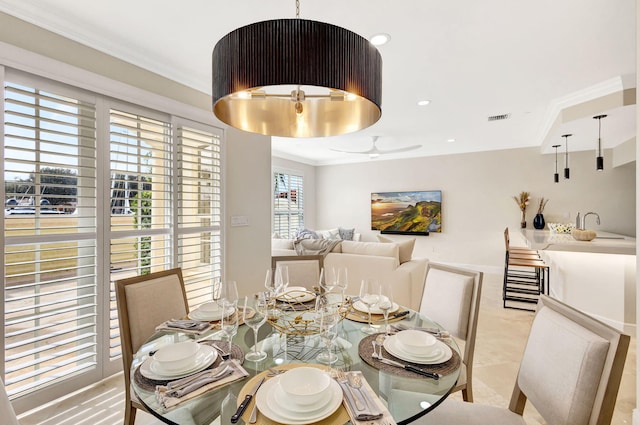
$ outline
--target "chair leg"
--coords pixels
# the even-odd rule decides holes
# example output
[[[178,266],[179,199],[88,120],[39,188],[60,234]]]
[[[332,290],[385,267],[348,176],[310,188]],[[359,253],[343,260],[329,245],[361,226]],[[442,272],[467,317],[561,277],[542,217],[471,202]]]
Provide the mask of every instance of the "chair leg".
[[[130,400],[127,400],[126,403],[125,410],[124,425],[134,425],[136,416],[137,409],[133,406]]]
[[[471,387],[470,387],[467,382],[467,387],[463,389],[462,390],[462,396],[464,401],[472,403],[473,401],[473,395]]]

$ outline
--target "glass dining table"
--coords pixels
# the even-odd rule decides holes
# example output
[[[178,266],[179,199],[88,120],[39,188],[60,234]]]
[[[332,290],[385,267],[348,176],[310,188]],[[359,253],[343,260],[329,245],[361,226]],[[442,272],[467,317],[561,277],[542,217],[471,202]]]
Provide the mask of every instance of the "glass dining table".
[[[273,327],[268,322],[259,329],[258,336],[260,348],[268,353],[267,359],[257,362],[246,361],[243,354],[252,350],[254,338],[252,329],[242,324],[233,339],[233,350],[249,376],[211,390],[166,409],[157,396],[153,383],[141,376],[140,371],[142,365],[163,345],[190,340],[194,340],[215,345],[224,351],[227,344],[220,331],[212,330],[206,333],[197,335],[179,330],[159,330],[151,336],[135,355],[131,370],[131,380],[132,390],[149,412],[167,424],[192,425],[228,424],[239,403],[243,398],[257,375],[264,376],[270,369],[294,366],[299,364],[314,365],[329,370],[329,366],[321,364],[316,358],[326,348],[318,335],[291,335]],[[438,373],[441,377],[437,380],[401,368],[381,363],[374,357],[375,341],[380,341],[380,334],[366,334],[361,329],[367,321],[358,311],[352,311],[338,325],[338,335],[333,345],[333,351],[339,359],[331,365],[332,370],[359,371],[371,388],[378,396],[397,424],[408,424],[437,407],[448,395],[458,380],[462,364],[459,347],[451,337],[442,340],[451,352],[448,360],[438,364],[422,365],[404,361],[389,354],[390,347],[384,344],[384,356]],[[392,325],[403,325],[409,328],[441,328],[419,312],[408,310],[405,316],[390,320]],[[384,330],[384,323],[378,323],[382,334]]]

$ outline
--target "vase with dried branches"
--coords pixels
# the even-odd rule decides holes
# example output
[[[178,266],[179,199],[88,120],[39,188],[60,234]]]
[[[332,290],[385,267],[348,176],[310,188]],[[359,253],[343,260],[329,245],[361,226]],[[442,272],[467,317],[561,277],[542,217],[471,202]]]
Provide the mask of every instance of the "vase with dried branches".
[[[533,224],[534,228],[540,230],[544,229],[545,225],[545,222],[543,214],[544,208],[545,208],[548,201],[548,199],[545,200],[545,198],[541,198],[538,205],[538,209],[536,214],[533,220]]]
[[[530,200],[529,192],[522,191],[518,196],[513,196],[513,198],[518,205],[521,211],[521,228],[526,228],[526,210]]]

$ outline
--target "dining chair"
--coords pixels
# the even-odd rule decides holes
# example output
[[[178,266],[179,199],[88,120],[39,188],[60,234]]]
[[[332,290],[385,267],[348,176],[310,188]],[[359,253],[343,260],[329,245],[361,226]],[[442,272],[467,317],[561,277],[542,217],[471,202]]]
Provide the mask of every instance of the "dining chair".
[[[487,425],[526,425],[522,414],[528,400],[547,423],[557,425],[610,425],[619,388],[630,339],[628,336],[596,319],[546,295],[542,295],[539,300],[508,408],[504,408],[447,400],[414,423],[422,425],[458,424]]]
[[[430,262],[428,266],[426,281],[419,311],[446,329],[455,337],[464,342],[464,352],[461,360],[463,365],[459,379],[452,391],[462,391],[463,400],[473,402],[472,375],[478,317],[482,287],[483,273],[466,269]]]
[[[14,410],[7,393],[2,379],[0,379],[0,390],[1,388],[0,397],[0,417],[3,418],[3,424],[10,425],[19,425],[17,417]]]
[[[171,319],[177,319],[185,317],[189,310],[181,268],[173,269],[122,279],[115,282],[125,384],[125,425],[134,425],[137,409],[147,411],[131,390],[131,383],[130,370],[134,355],[148,338],[152,336],[157,325]]]
[[[324,255],[305,255],[297,256],[272,256],[272,270],[279,266],[287,266],[289,278],[289,286],[301,286],[311,290],[313,286],[318,286],[320,276],[320,272],[323,267]]]

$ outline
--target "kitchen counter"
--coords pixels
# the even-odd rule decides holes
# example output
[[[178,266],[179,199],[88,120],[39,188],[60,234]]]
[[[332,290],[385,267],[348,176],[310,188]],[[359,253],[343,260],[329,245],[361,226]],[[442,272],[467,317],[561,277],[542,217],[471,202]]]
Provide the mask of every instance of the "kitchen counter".
[[[540,250],[583,252],[634,255],[636,254],[636,239],[622,235],[601,231],[597,231],[597,237],[591,241],[577,241],[569,234],[560,234],[552,232],[548,230],[534,230],[522,229],[522,234],[530,248]]]
[[[522,232],[511,231],[516,246],[519,238],[531,248],[537,250],[549,267],[550,278],[549,285],[550,295],[584,312],[600,319],[617,328],[630,332],[635,332],[636,316],[636,238],[601,231],[597,231],[597,237],[591,241],[577,241],[569,234],[559,234],[546,230],[532,230],[522,229]]]

